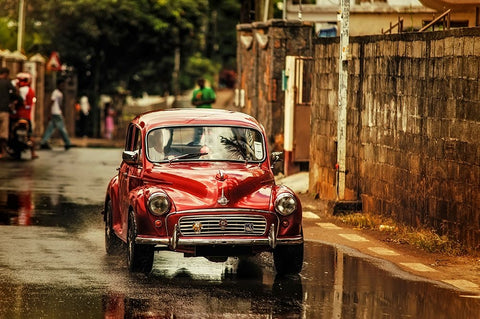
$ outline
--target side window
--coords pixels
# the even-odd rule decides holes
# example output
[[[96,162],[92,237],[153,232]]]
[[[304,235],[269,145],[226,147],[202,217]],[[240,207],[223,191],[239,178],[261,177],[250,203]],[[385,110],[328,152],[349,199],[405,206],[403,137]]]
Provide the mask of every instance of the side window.
[[[128,126],[127,134],[125,142],[125,151],[137,151],[138,153],[138,157],[139,159],[143,156],[142,151],[142,138],[141,131],[136,125],[132,124],[130,124],[129,128]]]
[[[139,154],[141,154],[142,147],[141,132],[137,127],[134,128],[133,137],[133,143],[132,147],[133,151],[139,151]]]
[[[132,140],[133,132],[135,128],[136,127],[132,124],[130,124],[128,128],[126,137],[125,142],[125,146],[124,150],[127,151],[131,151],[133,150],[132,145]]]

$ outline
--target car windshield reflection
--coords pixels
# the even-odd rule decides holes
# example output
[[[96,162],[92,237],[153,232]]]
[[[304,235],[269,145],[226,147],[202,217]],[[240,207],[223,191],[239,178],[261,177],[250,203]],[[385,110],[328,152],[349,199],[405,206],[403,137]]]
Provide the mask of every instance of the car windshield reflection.
[[[149,161],[154,162],[193,161],[231,161],[254,162],[262,162],[265,158],[265,148],[262,134],[258,131],[253,129],[242,127],[212,126],[190,126],[188,127],[164,127],[150,130],[147,136],[146,143],[147,157]]]

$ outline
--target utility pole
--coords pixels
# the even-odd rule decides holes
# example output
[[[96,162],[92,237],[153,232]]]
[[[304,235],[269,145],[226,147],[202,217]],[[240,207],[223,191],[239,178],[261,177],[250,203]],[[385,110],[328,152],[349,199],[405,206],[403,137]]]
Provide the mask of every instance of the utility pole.
[[[179,92],[179,82],[180,64],[181,56],[180,47],[178,44],[175,48],[174,53],[174,68],[173,72],[172,77],[173,84],[172,84],[174,96],[174,103],[175,105],[179,102],[177,100]]]
[[[350,0],[341,0],[341,10],[340,15],[341,25],[340,38],[339,71],[338,105],[337,136],[337,200],[345,200],[345,185],[346,163],[346,136],[347,114],[347,106],[348,98],[347,94],[348,80],[348,61],[350,57],[349,50],[349,24]]]
[[[22,52],[23,47],[25,23],[25,0],[20,0],[19,3],[19,13],[18,24],[17,45],[17,51]]]

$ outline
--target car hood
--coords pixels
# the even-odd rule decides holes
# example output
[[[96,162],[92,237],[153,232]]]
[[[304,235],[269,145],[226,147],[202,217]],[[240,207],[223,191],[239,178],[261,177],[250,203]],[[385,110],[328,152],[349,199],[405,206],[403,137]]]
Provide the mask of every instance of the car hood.
[[[156,166],[145,172],[144,179],[151,187],[163,189],[172,200],[177,211],[218,208],[243,208],[265,210],[269,210],[271,206],[271,195],[274,184],[274,177],[270,170],[265,170],[261,166],[242,163],[214,163],[190,165],[179,163]]]

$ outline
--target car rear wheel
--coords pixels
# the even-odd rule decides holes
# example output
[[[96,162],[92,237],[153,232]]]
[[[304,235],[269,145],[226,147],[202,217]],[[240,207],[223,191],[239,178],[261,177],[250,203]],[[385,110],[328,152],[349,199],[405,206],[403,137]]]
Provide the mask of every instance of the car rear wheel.
[[[136,228],[134,219],[132,215],[130,215],[128,224],[127,247],[127,261],[128,267],[130,272],[136,272],[149,273],[152,269],[153,265],[154,253],[154,247],[150,245],[145,245],[135,244],[136,232]]]
[[[304,250],[304,244],[288,245],[281,245],[276,247],[273,252],[274,262],[275,267],[277,274],[281,275],[296,274],[300,273],[303,264]]]
[[[123,243],[116,235],[113,230],[112,211],[112,205],[111,201],[108,201],[106,206],[105,215],[105,243],[106,253],[109,255],[117,255],[121,252],[123,247]]]

